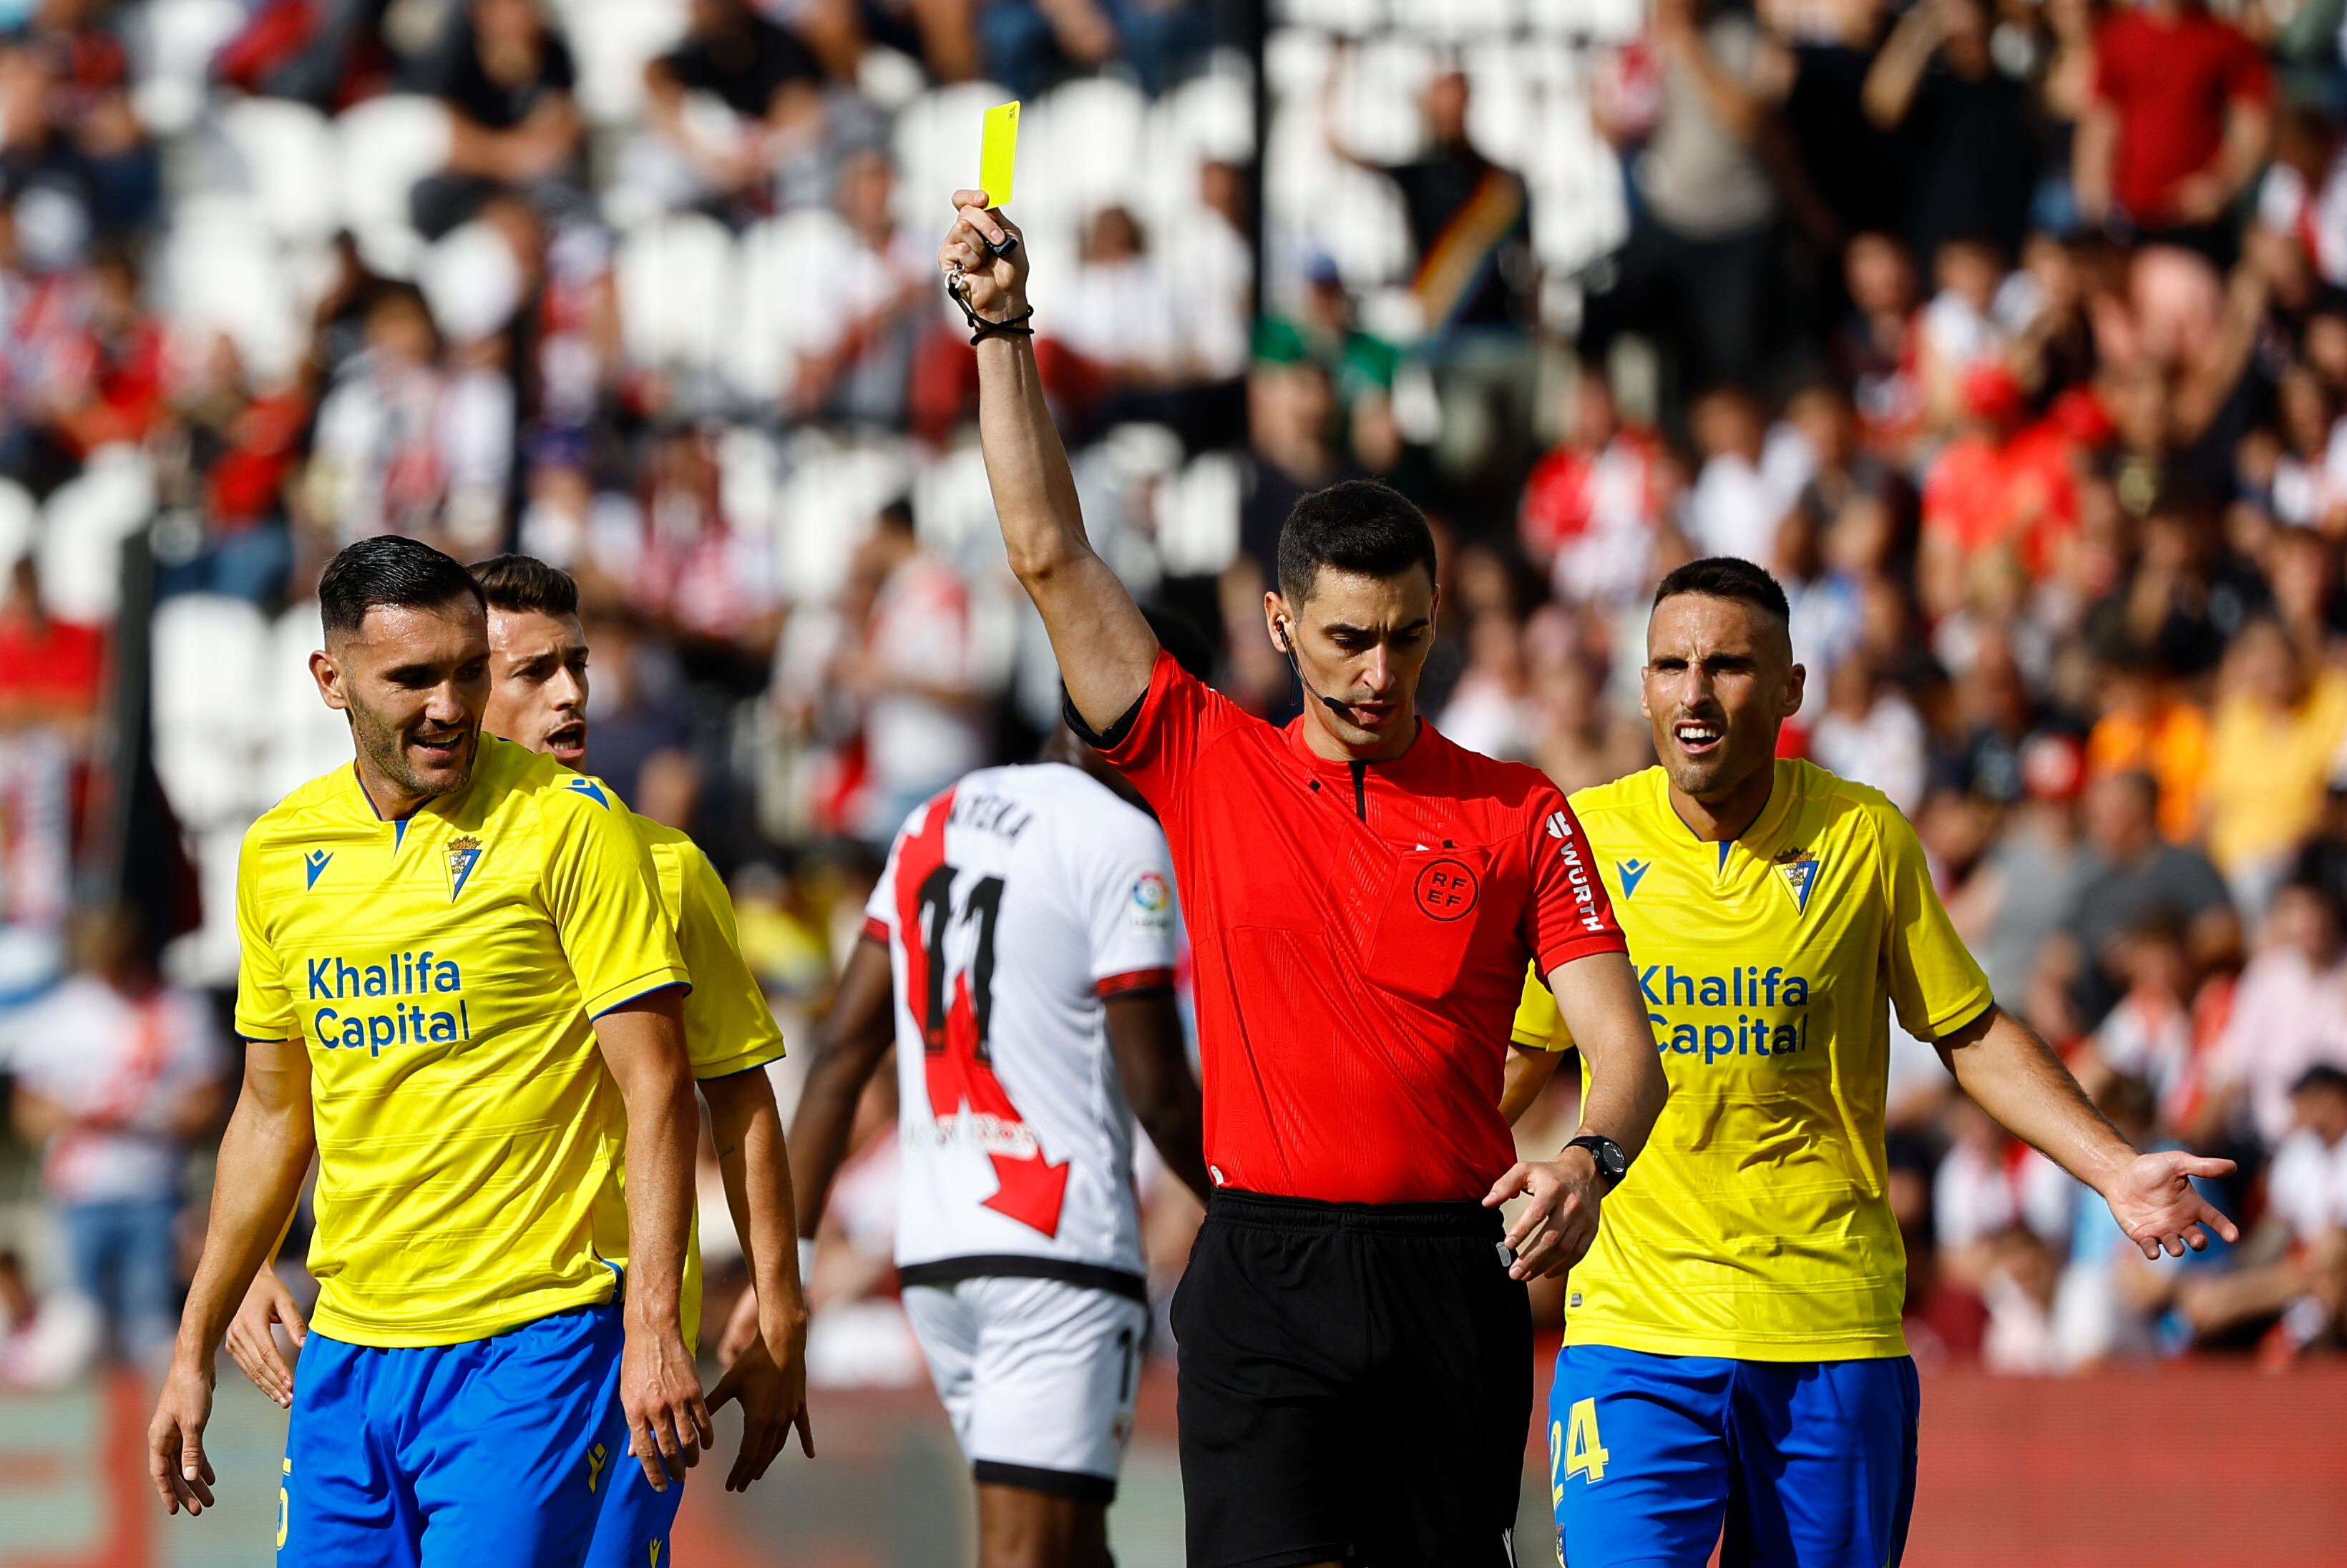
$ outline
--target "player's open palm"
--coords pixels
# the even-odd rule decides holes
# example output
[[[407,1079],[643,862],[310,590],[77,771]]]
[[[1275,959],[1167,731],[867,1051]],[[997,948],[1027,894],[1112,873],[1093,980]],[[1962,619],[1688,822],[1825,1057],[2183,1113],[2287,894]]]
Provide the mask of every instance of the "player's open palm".
[[[2239,1240],[2235,1224],[2203,1197],[2192,1184],[2194,1178],[2219,1179],[2233,1174],[2237,1165],[2229,1159],[2196,1156],[2185,1151],[2154,1151],[2140,1155],[2122,1170],[2105,1193],[2114,1217],[2147,1259],[2181,1256],[2187,1247],[2196,1251],[2206,1249],[2211,1229],[2229,1243]]]
[[[702,1450],[713,1442],[713,1431],[695,1364],[674,1327],[661,1329],[630,1327],[626,1335],[621,1369],[621,1400],[630,1432],[630,1449],[655,1491],[665,1492],[671,1478],[682,1481],[687,1470],[698,1463]]]
[[[989,209],[985,191],[965,189],[955,192],[956,221],[941,246],[938,263],[950,280],[958,270],[960,287],[969,309],[987,320],[999,321],[1024,311],[1028,269],[1027,250],[1023,243],[1009,249],[1007,255],[997,256],[992,249],[1020,232],[1014,224]]]
[[[202,1437],[211,1409],[214,1380],[209,1370],[174,1359],[148,1432],[149,1471],[169,1514],[183,1510],[193,1515],[212,1505],[215,1472],[203,1450]]]
[[[224,1345],[232,1359],[260,1390],[282,1408],[290,1409],[293,1376],[279,1349],[273,1329],[282,1323],[295,1347],[306,1343],[306,1322],[292,1293],[272,1269],[264,1268],[254,1279],[228,1329]]]
[[[744,1420],[741,1449],[724,1483],[728,1491],[744,1491],[764,1474],[795,1427],[803,1452],[811,1459],[815,1452],[806,1404],[806,1386],[803,1354],[794,1353],[778,1364],[763,1335],[753,1335],[720,1379],[708,1401],[712,1412],[733,1400],[740,1401]],[[803,1351],[803,1333],[794,1349]]]

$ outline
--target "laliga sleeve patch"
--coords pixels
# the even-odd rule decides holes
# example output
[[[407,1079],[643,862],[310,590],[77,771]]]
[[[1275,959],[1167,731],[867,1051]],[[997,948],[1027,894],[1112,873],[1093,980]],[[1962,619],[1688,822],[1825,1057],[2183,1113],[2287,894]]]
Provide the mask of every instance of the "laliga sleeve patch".
[[[1163,872],[1153,868],[1142,868],[1127,880],[1126,917],[1130,929],[1140,933],[1154,935],[1171,934],[1174,917],[1174,897],[1172,885]]]

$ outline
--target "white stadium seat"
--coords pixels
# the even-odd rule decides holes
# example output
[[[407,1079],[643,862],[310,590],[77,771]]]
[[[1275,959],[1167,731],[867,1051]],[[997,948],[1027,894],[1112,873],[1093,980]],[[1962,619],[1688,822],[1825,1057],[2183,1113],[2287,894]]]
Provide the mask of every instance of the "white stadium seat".
[[[306,106],[278,99],[247,98],[229,104],[218,116],[218,130],[240,167],[243,188],[254,198],[261,219],[280,239],[316,242],[329,238],[343,220],[343,204],[336,195],[337,160],[334,130],[324,116]]]
[[[715,219],[698,214],[675,214],[639,228],[621,240],[616,266],[623,341],[630,360],[640,364],[685,372],[716,369],[736,328],[731,306],[735,298],[735,248],[731,234]]]
[[[451,133],[447,111],[435,98],[405,94],[368,100],[343,112],[335,121],[343,221],[356,234],[368,264],[399,278],[411,277],[424,243],[412,228],[410,200],[415,185],[446,164]]]

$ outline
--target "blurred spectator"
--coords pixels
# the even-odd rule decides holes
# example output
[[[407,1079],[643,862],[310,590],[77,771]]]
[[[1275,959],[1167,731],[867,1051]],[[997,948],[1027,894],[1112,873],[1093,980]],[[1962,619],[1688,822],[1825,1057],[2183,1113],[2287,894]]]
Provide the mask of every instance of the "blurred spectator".
[[[793,405],[811,415],[856,425],[894,428],[906,423],[911,381],[923,334],[937,331],[936,270],[930,245],[897,219],[895,168],[882,150],[867,149],[849,154],[838,167],[836,205],[856,248],[852,264],[805,281],[815,319],[835,325],[835,334],[825,348],[801,355]]]
[[[2178,1289],[2176,1305],[2194,1344],[2206,1347],[2245,1344],[2264,1338],[2283,1357],[2335,1330],[2340,1319],[2342,1271],[2347,1261],[2347,1073],[2328,1064],[2310,1068],[2292,1087],[2292,1130],[2276,1151],[2267,1176],[2267,1215],[2229,1260],[2230,1269],[2202,1271]]]
[[[2122,993],[2124,979],[2117,967],[2119,939],[2157,919],[2180,923],[2195,962],[2208,963],[2239,949],[2239,927],[2225,883],[2209,859],[2197,849],[2164,842],[2156,830],[2157,786],[2147,775],[2130,770],[2106,775],[2090,784],[2086,801],[2086,871],[2063,924],[2070,946],[2048,950],[2047,960],[2070,967],[2069,984],[2087,1028],[2099,1022]]]
[[[1655,0],[1649,44],[1660,72],[1660,85],[1651,123],[1601,119],[1599,129],[1619,148],[1643,141],[1631,169],[1638,199],[1630,239],[1615,263],[1619,272],[1612,287],[1594,299],[1584,348],[1600,356],[1618,331],[1662,330],[1680,358],[1679,379],[1689,391],[1752,378],[1762,344],[1770,269],[1768,250],[1779,204],[1763,151],[1772,108],[1791,84],[1790,58],[1745,12],[1711,7],[1706,0]]]
[[[783,162],[812,147],[824,131],[823,70],[815,56],[794,33],[741,0],[691,0],[685,36],[671,51],[645,66],[647,117],[663,158],[650,175],[667,206],[712,204],[728,212],[752,217],[773,203],[772,181]]]
[[[54,617],[44,604],[36,565],[28,555],[11,565],[5,596],[0,596],[0,734],[22,725],[58,724],[76,730],[97,713],[105,666],[105,636],[99,628]]]
[[[2203,810],[2202,787],[2209,766],[2210,737],[2206,711],[2182,696],[2159,659],[2140,655],[2109,663],[2101,670],[2101,713],[2087,738],[2086,767],[2097,778],[2119,772],[2141,772],[2154,780],[2157,795],[2157,824],[2162,836],[2174,842],[2189,841],[2200,831]]]
[[[868,624],[860,641],[843,651],[834,666],[833,679],[861,704],[870,799],[856,831],[868,843],[885,845],[916,805],[988,759],[989,738],[982,718],[984,697],[969,586],[947,563],[920,545],[909,505],[898,501],[882,509],[858,555],[857,571],[876,584]]]
[[[2206,792],[2209,851],[2230,884],[2237,906],[2248,916],[2259,914],[2297,850],[2316,827],[2334,756],[2347,735],[2347,677],[2332,668],[2311,669],[2279,624],[2265,619],[2250,625],[2230,647],[2225,685],[2212,726]]]
[[[2077,131],[2075,176],[2079,216],[2091,226],[2116,219],[2146,239],[2167,239],[2227,259],[2230,248],[2219,223],[2228,207],[2254,178],[2264,158],[2270,132],[2271,74],[2264,57],[2233,25],[2209,15],[2197,0],[2149,0],[2108,15],[2096,32],[2093,100]]]
[[[1642,601],[1652,580],[1653,535],[1660,522],[1655,437],[1624,422],[1604,377],[1586,369],[1569,382],[1563,415],[1563,438],[1535,467],[1525,484],[1519,522],[1520,541],[1534,565],[1547,573],[1556,597],[1567,604],[1594,603],[1614,607]]]
[[[1922,806],[1926,778],[1926,730],[1914,707],[1867,657],[1860,653],[1836,664],[1828,682],[1824,712],[1816,719],[1809,736],[1809,753],[1817,762],[1840,775],[1881,789],[1903,811],[1915,814]]]
[[[1188,356],[1174,288],[1148,249],[1137,219],[1124,207],[1110,204],[1093,214],[1085,227],[1078,265],[1055,305],[1050,336],[1095,370],[1111,388],[1159,385],[1187,369]]]
[[[1696,440],[1704,460],[1686,504],[1686,526],[1689,540],[1701,553],[1737,556],[1768,565],[1772,560],[1778,524],[1795,499],[1790,488],[1763,470],[1766,429],[1757,400],[1737,387],[1724,387],[1706,394],[1695,405],[1691,421]]]
[[[566,43],[535,0],[461,0],[429,76],[428,90],[449,108],[451,138],[446,167],[415,188],[413,201],[415,227],[428,239],[437,239],[473,217],[490,197],[502,191],[520,193],[547,213],[578,211],[586,200],[579,167],[585,127],[573,97],[577,70]]]
[[[1916,255],[1933,257],[1948,240],[1983,239],[2009,257],[2018,255],[2034,174],[2028,91],[2022,82],[1998,67],[1991,51],[1991,12],[1980,0],[1922,0],[1908,8],[1884,41],[1864,84],[1864,108],[1877,126],[1903,132],[1907,157],[1899,174],[1911,186],[1909,238]]]
[[[2317,1066],[2347,1068],[2347,939],[2338,890],[2317,880],[2287,882],[2275,895],[2260,951],[2250,961],[2235,991],[2230,1017],[2211,1065],[2209,1121],[2219,1127],[2237,1113],[2256,1139],[2270,1150],[2280,1145],[2292,1125],[2291,1094],[2304,1074]]]
[[[202,996],[159,983],[142,949],[138,921],[123,911],[84,916],[75,933],[75,975],[12,1022],[15,1125],[21,1136],[43,1149],[42,1186],[63,1227],[77,1290],[103,1308],[124,1356],[145,1366],[167,1352],[177,1329],[176,1225],[189,1143],[217,1125],[227,1061],[208,1003]]]
[[[1507,326],[1522,315],[1515,300],[1528,280],[1529,198],[1521,177],[1485,158],[1467,134],[1471,87],[1465,72],[1448,67],[1435,74],[1421,97],[1426,148],[1417,159],[1389,168],[1368,163],[1346,148],[1323,105],[1328,147],[1338,158],[1387,175],[1399,188],[1417,259],[1409,290],[1428,331],[1439,339],[1460,328],[1484,329]],[[1332,69],[1326,83],[1332,93],[1340,78]]]

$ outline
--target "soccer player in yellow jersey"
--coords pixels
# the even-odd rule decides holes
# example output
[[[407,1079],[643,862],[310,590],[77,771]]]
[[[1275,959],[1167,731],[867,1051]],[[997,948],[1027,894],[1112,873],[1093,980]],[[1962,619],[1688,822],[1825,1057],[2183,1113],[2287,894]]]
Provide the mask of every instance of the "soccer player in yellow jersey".
[[[710,1394],[712,1411],[738,1397],[744,1410],[743,1442],[726,1485],[739,1491],[764,1474],[795,1425],[804,1451],[814,1452],[805,1410],[803,1359],[806,1318],[794,1240],[794,1207],[781,1121],[764,1066],[784,1054],[784,1042],[760,985],[741,954],[728,892],[712,865],[687,834],[641,816],[632,820],[652,857],[665,914],[674,929],[692,983],[682,1019],[692,1073],[708,1104],[728,1202],[754,1277],[744,1308],[751,1341]],[[492,683],[483,728],[578,770],[588,761],[588,647],[571,577],[527,555],[507,555],[469,568],[487,602]],[[602,1489],[589,1568],[636,1568],[667,1543],[683,1488],[655,1489],[624,1469]],[[272,1269],[263,1267],[228,1334],[229,1351],[264,1391],[287,1403],[292,1380],[276,1349],[271,1326],[282,1323],[299,1344],[307,1331],[298,1307]],[[697,1236],[688,1240],[681,1313],[687,1345],[698,1342],[702,1282]]]
[[[2178,1153],[2137,1154],[2093,1108],[2056,1056],[1996,1002],[1940,904],[1912,828],[1879,791],[1775,754],[1779,726],[1800,707],[1804,670],[1793,662],[1782,588],[1749,562],[1715,557],[1679,567],[1659,585],[1650,622],[1642,699],[1661,765],[1572,797],[1629,942],[1672,1095],[1629,1178],[1607,1200],[1599,1238],[1568,1278],[1566,1332],[1548,1413],[1552,1498],[1566,1568],[1705,1564],[1719,1544],[1723,1563],[1876,1568],[1899,1561],[1912,1499],[1919,1390],[1901,1330],[1904,1258],[1887,1198],[1883,1131],[1890,1012],[1940,1051],[1960,1085],[2000,1122],[2098,1191],[2147,1257],[2207,1245],[2204,1225],[2234,1238],[2234,1227],[2195,1193],[2188,1178],[2229,1174],[2231,1163]],[[1528,978],[1504,1108],[1518,1112],[1546,1081],[1569,1040],[1547,990]]]
[[[610,794],[543,758],[481,733],[491,658],[481,592],[457,563],[412,540],[379,536],[344,549],[319,584],[326,647],[310,660],[323,699],[352,723],[355,761],[293,791],[247,833],[239,875],[239,1031],[248,1041],[243,1092],[221,1144],[209,1233],[149,1439],[149,1471],[168,1510],[199,1512],[212,1502],[202,1441],[220,1335],[276,1236],[314,1149],[320,1167],[311,1268],[323,1286],[294,1400],[280,1496],[278,1563],[443,1568],[484,1563],[572,1567],[585,1556],[598,1498],[632,1452],[657,1486],[681,1476],[710,1438],[708,1413],[679,1319],[695,1125],[682,1021],[686,972],[641,840]],[[624,1143],[629,1178],[623,1200],[613,1166]]]

